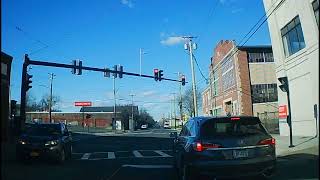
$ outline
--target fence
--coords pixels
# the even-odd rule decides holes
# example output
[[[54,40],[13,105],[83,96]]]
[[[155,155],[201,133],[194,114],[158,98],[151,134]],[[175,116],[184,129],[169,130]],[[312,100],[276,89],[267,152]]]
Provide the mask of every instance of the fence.
[[[262,113],[257,113],[257,115],[266,129],[267,129],[269,133],[278,134],[279,134],[279,121],[278,112],[266,112]]]

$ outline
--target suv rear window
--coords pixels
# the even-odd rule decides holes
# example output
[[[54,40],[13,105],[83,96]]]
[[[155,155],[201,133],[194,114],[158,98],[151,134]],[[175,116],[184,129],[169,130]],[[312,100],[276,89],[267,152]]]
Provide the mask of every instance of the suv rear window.
[[[208,120],[201,126],[201,136],[204,137],[225,136],[238,136],[259,135],[266,135],[267,133],[263,126],[261,124],[260,120],[257,118],[251,117],[253,118],[241,118],[238,120],[233,120],[232,121],[230,117],[228,118],[216,118]]]

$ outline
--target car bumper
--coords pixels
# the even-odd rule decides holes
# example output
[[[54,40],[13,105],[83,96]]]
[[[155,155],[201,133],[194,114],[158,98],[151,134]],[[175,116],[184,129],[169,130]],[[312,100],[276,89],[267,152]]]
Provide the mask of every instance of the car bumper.
[[[60,155],[60,154],[62,147],[59,145],[55,146],[47,147],[40,148],[26,147],[17,147],[17,156],[19,156],[26,159],[35,159],[39,158],[44,159],[57,159]]]
[[[234,177],[253,176],[260,175],[268,171],[272,171],[275,169],[276,165],[276,160],[275,158],[267,157],[269,158],[257,159],[240,160],[234,161],[236,160],[216,161],[199,161],[193,162],[189,164],[195,171],[201,174],[210,175],[212,175],[216,177],[225,177],[227,178]]]

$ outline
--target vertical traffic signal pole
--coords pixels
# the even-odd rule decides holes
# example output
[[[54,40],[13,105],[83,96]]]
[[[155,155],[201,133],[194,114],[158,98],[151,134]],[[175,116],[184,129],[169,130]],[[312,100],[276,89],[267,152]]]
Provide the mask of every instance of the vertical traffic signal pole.
[[[29,59],[27,54],[25,54],[24,59],[22,74],[21,92],[20,113],[20,121],[19,119],[18,124],[16,124],[17,131],[19,134],[24,127],[26,119],[26,100],[27,82],[27,70],[29,63]]]
[[[292,148],[290,147],[294,147],[292,137],[292,121],[291,116],[292,118],[291,114],[291,110],[290,99],[290,93],[288,83],[287,85],[287,94],[288,106],[289,114],[287,118],[288,118],[289,125],[290,135],[290,143],[289,147]]]

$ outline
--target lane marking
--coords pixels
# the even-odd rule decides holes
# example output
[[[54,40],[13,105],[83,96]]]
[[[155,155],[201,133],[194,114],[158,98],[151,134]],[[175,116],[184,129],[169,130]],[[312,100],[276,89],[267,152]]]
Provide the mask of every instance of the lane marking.
[[[115,153],[113,152],[108,152],[108,159],[115,159]]]
[[[126,165],[122,165],[122,167],[129,167],[136,168],[151,169],[170,169],[174,167],[171,165],[136,165],[124,164]]]
[[[89,158],[91,154],[92,153],[85,153],[82,157],[81,159],[84,160],[90,159]]]
[[[134,156],[140,158],[144,156],[139,152],[140,151],[135,150],[133,152]]]
[[[71,153],[75,155],[83,154],[85,153]]]
[[[172,157],[172,156],[165,153],[159,150],[155,150],[157,151],[153,151],[155,152],[163,157]]]

